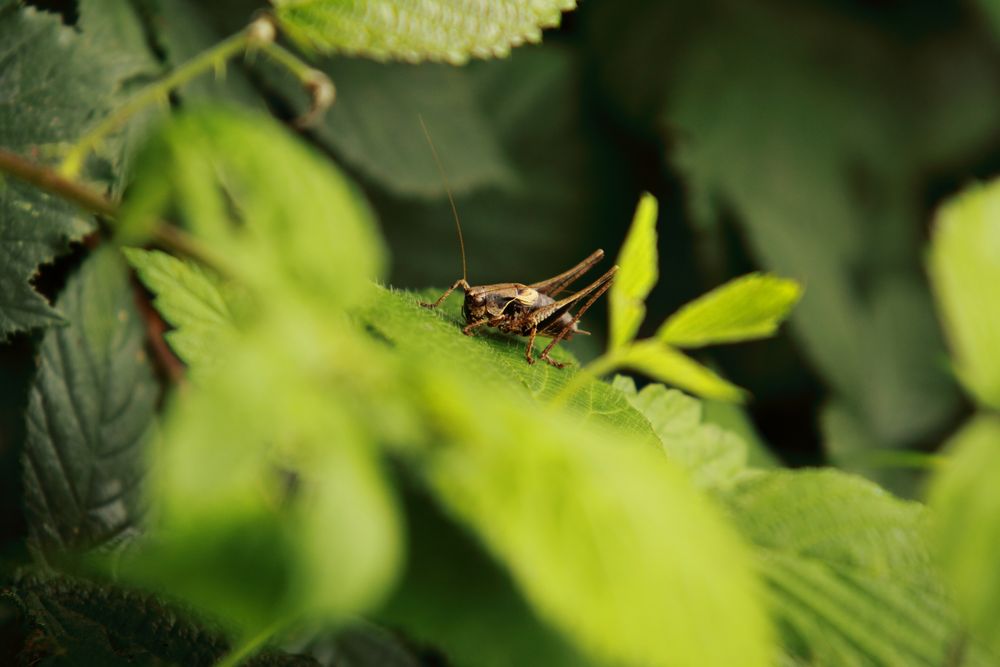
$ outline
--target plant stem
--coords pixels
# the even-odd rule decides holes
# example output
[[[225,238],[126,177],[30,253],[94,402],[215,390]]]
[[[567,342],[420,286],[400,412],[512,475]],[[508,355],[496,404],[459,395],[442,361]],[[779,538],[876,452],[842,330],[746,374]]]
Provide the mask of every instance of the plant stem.
[[[281,623],[276,623],[257,634],[245,640],[238,646],[225,655],[220,661],[216,663],[215,667],[236,667],[259,650],[277,631],[281,627]]]
[[[309,93],[311,98],[311,105],[309,110],[295,121],[294,125],[299,128],[305,128],[313,125],[334,102],[336,95],[336,90],[333,83],[325,73],[309,66],[288,50],[276,43],[272,42],[263,45],[260,51],[292,73]]]
[[[46,192],[53,194],[86,210],[109,219],[116,219],[118,215],[118,206],[112,201],[84,184],[66,178],[52,169],[32,162],[19,155],[0,148],[0,172],[7,173]],[[214,269],[219,273],[226,274],[223,263],[196,239],[177,227],[160,221],[154,228],[151,235],[155,244],[161,247],[189,257]]]
[[[167,98],[170,92],[208,70],[221,68],[229,58],[248,49],[269,44],[274,39],[274,26],[266,16],[257,19],[245,29],[210,48],[178,67],[165,78],[145,88],[115,110],[89,131],[71,147],[58,170],[65,177],[73,178],[78,175],[89,152],[96,148],[100,142],[143,108]]]

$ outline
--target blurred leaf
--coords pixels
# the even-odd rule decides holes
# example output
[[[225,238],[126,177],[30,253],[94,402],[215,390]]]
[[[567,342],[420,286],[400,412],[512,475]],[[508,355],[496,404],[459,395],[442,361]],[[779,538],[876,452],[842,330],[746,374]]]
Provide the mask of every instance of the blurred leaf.
[[[375,386],[384,387],[388,370],[377,349],[345,329],[341,316],[314,312],[310,300],[299,304],[291,294],[281,309],[272,303],[270,319],[259,321],[231,345],[224,362],[213,375],[176,398],[164,419],[163,446],[156,451],[149,490],[159,509],[153,537],[119,566],[125,578],[188,599],[196,608],[226,620],[234,631],[257,632],[278,622],[306,618],[338,623],[372,608],[391,587],[401,556],[401,528],[394,501],[380,465],[371,424],[385,419],[385,408],[370,401]]]
[[[233,271],[236,278],[256,290],[281,295],[288,289],[326,301],[350,302],[358,299],[379,274],[384,260],[368,207],[359,192],[329,162],[288,134],[268,116],[236,109],[206,107],[174,116],[154,135],[137,160],[134,184],[122,209],[121,221],[126,242],[142,237],[171,206],[211,250],[224,269]]]
[[[123,81],[152,70],[152,61],[141,39],[133,39],[141,30],[125,4],[114,0],[87,0],[81,3],[78,31],[61,25],[58,16],[8,3],[0,12],[0,58],[4,63],[0,71],[0,147],[39,162],[52,163],[63,145],[79,137],[95,120],[121,101]],[[68,251],[69,242],[78,240],[94,229],[93,221],[74,207],[17,180],[0,176],[0,340],[6,340],[12,333],[63,322],[62,318],[29,283],[40,267]]]
[[[733,342],[771,336],[776,332],[779,325],[789,314],[801,295],[801,287],[794,281],[757,273],[734,279],[689,303],[667,318],[656,334],[657,338],[667,344],[679,347],[697,347],[719,343]]]
[[[313,131],[319,142],[332,150],[366,177],[388,192],[409,197],[442,197],[445,193],[445,184],[434,162],[433,154],[419,124],[419,116],[424,118],[454,195],[462,195],[486,187],[509,189],[516,187],[518,179],[489,117],[477,98],[472,82],[473,72],[444,65],[427,64],[420,66],[379,63],[356,59],[338,58],[325,60],[319,65],[337,85],[338,100]],[[301,86],[275,67],[264,67],[263,71],[269,82],[295,103],[298,113],[306,113],[310,103]],[[392,132],[392,141],[386,141],[386,132]]]
[[[561,13],[575,8],[575,0],[424,0],[417,3],[385,0],[358,5],[328,0],[275,0],[276,14],[284,30],[303,47],[324,52],[338,52],[362,55],[380,60],[395,59],[416,62],[424,60],[445,61],[455,65],[463,64],[471,57],[483,58],[508,56],[512,46],[541,41],[541,29],[560,25]]]
[[[145,286],[154,293],[154,305],[167,322],[176,329],[165,333],[165,338],[179,358],[199,371],[216,366],[223,351],[236,338],[235,319],[232,309],[232,291],[211,271],[192,261],[179,259],[159,251],[148,251],[126,247],[123,252]]]
[[[619,366],[638,371],[656,380],[682,388],[702,397],[738,402],[744,400],[745,394],[743,390],[724,379],[711,370],[679,351],[655,340],[644,340],[626,348],[615,356]]]
[[[713,424],[739,437],[745,444],[747,448],[747,464],[752,467],[763,468],[773,468],[782,466],[781,462],[769,445],[758,432],[745,407],[731,402],[712,400],[702,400],[703,421],[707,424]]]
[[[645,300],[658,278],[658,264],[656,226],[658,203],[652,195],[645,193],[640,200],[628,233],[619,253],[617,261],[619,268],[609,292],[610,326],[610,349],[618,349],[624,347],[634,339],[645,316]]]
[[[426,662],[435,665],[447,660],[448,664],[482,667],[506,667],[512,665],[544,665],[548,667],[586,667],[593,664],[552,628],[542,622],[520,594],[508,575],[487,555],[469,532],[447,520],[425,495],[415,493],[406,498],[410,539],[407,568],[399,587],[379,615],[379,620],[391,627],[403,629],[413,640],[430,643],[445,655],[435,662],[432,654]]]
[[[733,207],[748,231],[748,241],[765,266],[809,286],[792,322],[808,353],[835,391],[855,409],[879,444],[907,444],[938,427],[955,410],[955,391],[934,360],[940,353],[939,334],[926,313],[911,320],[884,317],[897,309],[914,312],[928,301],[916,267],[917,230],[912,190],[916,176],[908,161],[916,147],[885,90],[899,78],[892,51],[865,29],[825,11],[753,5],[730,8],[725,17],[699,25],[672,62],[675,74],[665,112],[678,141],[672,159],[689,180],[694,211],[700,223],[711,224],[722,207]],[[823,57],[833,49],[848,55],[840,60]]]
[[[703,423],[702,402],[673,389],[668,389],[660,384],[650,384],[637,393],[633,380],[622,376],[615,376],[614,386],[625,393],[631,404],[645,416],[658,436],[666,454],[690,474],[697,487],[711,490],[728,488],[747,465],[747,446],[738,436],[713,424]]]
[[[937,214],[929,262],[933,285],[948,334],[958,377],[979,402],[1000,410],[1000,306],[997,302],[994,286],[1000,284],[1000,179],[987,184],[972,187],[943,206]]]
[[[762,472],[743,476],[728,498],[732,516],[748,540],[755,544],[762,574],[770,586],[771,606],[784,633],[785,650],[810,664],[849,665],[943,665],[960,631],[931,562],[926,540],[927,514],[920,504],[898,500],[867,481],[831,470]]]
[[[200,626],[187,619],[182,612],[149,595],[100,585],[78,579],[27,575],[19,577],[14,585],[4,591],[4,596],[16,601],[28,626],[37,632],[30,648],[32,661],[45,659],[44,665],[66,667],[71,666],[157,664],[213,665],[228,652],[228,644],[217,630]],[[291,655],[272,650],[266,650],[243,663],[249,667],[306,667],[317,664],[306,657]]]
[[[144,328],[136,308],[126,269],[114,250],[106,249],[95,253],[70,280],[56,305],[70,318],[70,326],[50,330],[42,340],[38,372],[31,389],[27,417],[27,438],[23,458],[26,507],[32,541],[43,553],[113,546],[137,534],[143,511],[139,486],[145,471],[146,442],[153,420],[159,391],[144,349]]]
[[[1000,418],[993,415],[977,416],[962,428],[946,445],[950,456],[944,468],[934,479],[929,493],[930,503],[935,512],[934,544],[956,599],[957,605],[974,636],[985,642],[1000,656],[1000,579],[997,575],[996,556],[1000,541],[1000,490],[995,482],[1000,471]]]
[[[419,667],[438,663],[423,659],[423,652],[413,647],[401,637],[389,630],[373,623],[361,621],[334,633],[323,633],[304,642],[285,642],[285,648],[310,657],[321,667]]]
[[[520,353],[521,342],[509,346],[505,339],[461,336],[450,315],[421,310],[412,296],[377,291],[379,304],[363,318],[399,352],[421,361],[415,391],[438,437],[438,446],[421,452],[416,466],[444,507],[480,536],[491,553],[508,568],[521,591],[540,615],[599,658],[636,664],[720,665],[768,663],[769,644],[766,620],[756,602],[756,589],[739,545],[712,507],[648,441],[649,425],[641,416],[633,427],[634,411],[617,390],[594,380],[570,414],[546,408],[510,384],[507,367],[533,386],[532,376],[546,378],[540,396],[559,389],[571,373],[551,368],[536,375]],[[710,641],[721,632],[727,642]],[[619,395],[610,405],[606,392]]]

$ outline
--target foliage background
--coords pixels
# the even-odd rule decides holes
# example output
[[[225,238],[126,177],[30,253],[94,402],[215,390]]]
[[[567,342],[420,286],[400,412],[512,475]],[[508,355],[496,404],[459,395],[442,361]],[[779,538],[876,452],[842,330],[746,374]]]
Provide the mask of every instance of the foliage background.
[[[652,191],[660,201],[659,245],[661,280],[649,298],[646,336],[664,316],[712,286],[756,268],[801,279],[807,291],[790,327],[775,339],[715,351],[703,356],[754,396],[746,410],[756,432],[778,459],[794,466],[832,464],[870,477],[903,497],[920,497],[925,471],[909,464],[911,453],[932,453],[973,411],[951,374],[923,263],[934,209],[965,185],[1000,171],[1000,57],[993,4],[969,2],[784,2],[595,0],[564,16],[562,28],[545,33],[544,45],[515,49],[509,59],[473,62],[467,66],[388,64],[335,56],[319,61],[338,87],[338,103],[306,138],[341,165],[363,188],[388,243],[388,283],[405,289],[451,284],[461,267],[444,191],[416,119],[423,114],[450,176],[464,224],[472,282],[541,279],[564,269],[600,246],[612,252],[621,244],[639,192]],[[92,37],[109,58],[102,73],[121,84],[108,106],[155,75],[242,27],[260,4],[238,0],[213,3],[130,0],[141,21],[141,34],[103,33]],[[22,421],[38,338],[19,333],[0,349],[0,495],[0,542],[9,561],[22,559],[26,532],[18,458],[26,434]],[[265,60],[234,64],[224,82],[200,78],[177,93],[177,105],[204,99],[235,101],[291,121],[307,104],[300,90]],[[86,254],[79,248],[44,270],[35,284],[53,298]],[[602,318],[596,308],[587,319],[597,337],[574,341],[574,353],[586,360],[600,349]],[[36,2],[73,25],[86,19],[74,2]],[[748,481],[738,494],[745,502],[768,501],[767,492]],[[732,424],[729,408],[708,402],[705,418]],[[769,544],[768,526],[750,526],[758,544]],[[16,634],[3,636],[10,653],[25,640]],[[900,504],[902,520],[919,522]]]

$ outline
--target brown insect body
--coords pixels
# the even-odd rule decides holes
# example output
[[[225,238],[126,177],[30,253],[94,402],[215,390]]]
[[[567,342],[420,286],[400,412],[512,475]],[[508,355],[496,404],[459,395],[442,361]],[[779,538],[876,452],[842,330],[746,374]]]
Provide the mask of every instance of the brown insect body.
[[[456,289],[461,288],[465,295],[462,311],[466,324],[462,331],[467,335],[473,335],[475,330],[483,326],[496,327],[499,331],[529,337],[525,359],[534,364],[532,353],[535,338],[540,335],[552,339],[539,357],[560,369],[564,364],[550,358],[549,351],[562,340],[568,340],[575,334],[588,334],[577,326],[580,317],[611,285],[617,266],[613,267],[590,286],[562,299],[557,299],[556,295],[585,273],[604,256],[603,250],[598,250],[573,268],[548,280],[527,285],[519,283],[502,283],[472,287],[464,278],[457,281],[435,302],[421,304],[434,309]],[[576,304],[581,304],[575,313],[571,312]]]
[[[584,274],[604,256],[603,250],[597,250],[574,267],[547,280],[527,285],[519,283],[502,283],[472,287],[468,282],[463,238],[457,210],[445,172],[422,117],[418,118],[443,181],[456,225],[461,250],[463,277],[458,280],[433,303],[421,303],[423,307],[436,308],[456,289],[462,288],[465,295],[462,312],[466,322],[462,330],[465,335],[474,335],[475,330],[483,326],[495,327],[502,332],[529,337],[525,355],[529,365],[535,362],[532,353],[535,338],[539,335],[552,339],[539,357],[559,369],[565,365],[550,358],[549,353],[560,341],[569,339],[575,334],[587,334],[578,328],[578,320],[600,296],[610,288],[618,267],[614,266],[589,286],[561,299],[555,298],[566,288]],[[570,312],[577,304],[581,304],[574,314]]]

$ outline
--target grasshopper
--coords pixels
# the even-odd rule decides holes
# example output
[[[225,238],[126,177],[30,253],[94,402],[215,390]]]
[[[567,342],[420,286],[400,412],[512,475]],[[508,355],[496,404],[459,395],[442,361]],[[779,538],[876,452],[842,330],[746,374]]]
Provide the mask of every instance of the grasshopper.
[[[542,352],[540,358],[559,369],[566,365],[551,358],[548,353],[561,341],[568,340],[575,334],[589,334],[578,328],[579,320],[595,301],[610,288],[619,266],[614,266],[590,285],[562,299],[555,298],[601,260],[604,254],[603,250],[597,250],[572,268],[549,279],[530,284],[512,282],[473,286],[468,282],[464,242],[456,206],[444,170],[422,117],[420,122],[443,180],[457,229],[461,252],[463,277],[455,282],[433,303],[420,303],[425,307],[435,309],[456,289],[461,288],[465,295],[462,311],[466,323],[462,330],[463,335],[474,336],[476,330],[484,326],[494,327],[500,331],[528,337],[525,355],[528,364],[536,363],[532,353],[536,337],[540,335],[552,339]],[[570,312],[581,303],[575,313]]]

